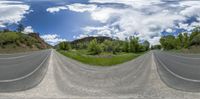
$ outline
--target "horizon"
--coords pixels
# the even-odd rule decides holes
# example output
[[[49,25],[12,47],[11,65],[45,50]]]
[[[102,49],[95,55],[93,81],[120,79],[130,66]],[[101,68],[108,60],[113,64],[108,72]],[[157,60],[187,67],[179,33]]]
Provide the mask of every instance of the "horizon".
[[[51,0],[10,0],[4,0],[0,2],[0,14],[4,17],[0,17],[0,30],[7,28],[13,30],[15,30],[18,24],[24,24],[26,32],[38,32],[43,39],[48,43],[52,45],[58,44],[59,42],[66,41],[72,41],[76,39],[85,37],[90,36],[99,36],[118,37],[122,40],[130,36],[134,36],[139,37],[143,40],[148,40],[152,45],[159,44],[159,40],[161,36],[170,34],[175,35],[182,32],[186,32],[190,33],[193,28],[200,25],[200,1],[196,0],[190,1],[184,1],[158,0],[154,0],[150,1],[146,0],[103,0],[105,1],[98,0],[84,0],[86,1],[79,0],[73,1],[75,0],[59,0],[55,1]]]

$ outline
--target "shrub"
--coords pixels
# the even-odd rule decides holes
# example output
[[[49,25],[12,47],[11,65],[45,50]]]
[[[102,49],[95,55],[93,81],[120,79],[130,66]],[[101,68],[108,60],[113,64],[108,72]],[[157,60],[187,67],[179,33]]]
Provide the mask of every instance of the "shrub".
[[[191,45],[190,43],[191,46],[195,45],[197,45],[195,46],[200,45],[200,34],[196,35],[191,41]]]
[[[89,44],[88,49],[89,53],[90,51],[92,55],[93,53],[94,55],[99,54],[102,52],[102,49],[100,45],[98,44],[96,39],[92,40]]]
[[[59,43],[59,49],[62,50],[70,50],[71,48],[71,46],[69,42],[63,42]]]
[[[139,38],[137,37],[132,36],[131,38],[130,36],[130,44],[129,48],[130,52],[131,52],[135,53],[139,51]]]
[[[106,52],[112,52],[113,50],[113,42],[109,40],[105,40],[102,44],[103,50]]]

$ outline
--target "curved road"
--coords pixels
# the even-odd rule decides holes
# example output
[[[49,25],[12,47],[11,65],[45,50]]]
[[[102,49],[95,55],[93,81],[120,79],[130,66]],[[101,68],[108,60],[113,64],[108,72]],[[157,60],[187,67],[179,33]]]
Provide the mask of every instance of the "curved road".
[[[200,92],[200,55],[196,55],[192,54],[188,55],[180,54],[176,54],[164,52],[161,52],[157,51],[159,52],[155,52],[156,61],[158,66],[159,72],[163,81],[170,87],[181,90],[186,91]]]
[[[152,99],[199,99],[200,93],[196,93],[184,92],[187,91],[198,91],[198,84],[199,76],[198,67],[199,61],[195,61],[200,57],[197,55],[194,56],[190,55],[184,55],[172,54],[154,51],[141,56],[134,60],[116,66],[110,67],[105,67],[89,66],[68,58],[64,56],[53,50],[51,52],[51,56],[49,60],[49,65],[47,73],[41,83],[37,86],[29,90],[22,91],[10,93],[0,93],[0,97],[6,98],[10,98],[14,97],[19,98],[67,98],[114,98],[112,99],[121,98],[129,98]],[[45,51],[40,53],[34,53],[31,57],[43,56],[44,53],[50,53]],[[177,75],[181,76],[181,77],[194,80],[194,81],[185,82],[186,79],[178,79]],[[7,76],[11,79],[16,78],[23,75],[16,76],[11,76]],[[0,76],[1,80],[6,80],[7,77]],[[188,67],[185,63],[189,63],[192,67]],[[35,61],[35,63],[41,63],[41,61]],[[25,75],[29,71],[21,73]],[[175,89],[185,90],[183,91],[179,91]],[[170,73],[176,74],[174,75]],[[1,61],[1,55],[0,58]]]
[[[20,54],[6,55],[0,55],[0,91],[2,92],[6,92],[23,90],[28,89],[36,85],[40,82],[43,77],[42,77],[45,73],[48,61],[49,56],[50,54],[50,50],[47,50],[43,51],[39,51],[31,53]]]
[[[149,82],[149,76],[151,65],[151,53],[149,53],[134,60],[123,64],[112,67],[103,67],[89,66],[84,64],[78,63],[77,62],[66,57],[56,52],[55,53],[55,58],[57,62],[54,64],[54,68],[56,72],[55,74],[58,87],[62,92],[66,94],[78,96],[83,97],[90,95],[91,96],[109,96],[118,95],[131,96],[133,93],[138,94],[143,94],[144,91],[148,82]]]

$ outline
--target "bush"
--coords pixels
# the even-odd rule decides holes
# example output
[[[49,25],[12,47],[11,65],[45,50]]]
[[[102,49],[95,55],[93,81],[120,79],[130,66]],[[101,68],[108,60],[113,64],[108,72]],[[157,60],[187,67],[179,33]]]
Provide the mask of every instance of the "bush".
[[[69,42],[63,42],[59,43],[59,49],[62,50],[70,50],[71,48],[71,46]]]
[[[191,46],[196,45],[194,46],[200,45],[200,34],[198,34],[198,35],[194,37],[191,41],[191,45],[190,43]]]
[[[129,47],[130,52],[131,52],[135,53],[139,51],[139,38],[137,37],[132,36],[131,38],[130,36],[130,47],[129,45],[130,49]]]
[[[4,44],[11,43],[15,43],[17,39],[18,40],[20,37],[17,33],[11,32],[7,32],[5,33],[1,33],[0,36],[0,45],[3,46]]]
[[[174,36],[173,35],[169,35],[167,36],[161,37],[160,42],[163,48],[166,50],[176,49],[176,40]]]
[[[103,50],[106,52],[112,52],[114,48],[113,47],[113,42],[109,40],[105,40],[102,44]]]
[[[145,40],[142,45],[143,47],[144,45],[144,49],[142,50],[147,51],[148,51],[150,47],[150,43],[146,40]]]
[[[123,44],[123,51],[125,52],[129,52],[129,42],[127,41],[126,40]]]
[[[90,51],[92,55],[93,53],[94,55],[99,54],[102,52],[102,48],[101,47],[98,43],[96,39],[92,40],[89,44],[88,49],[89,53]]]
[[[153,45],[152,47],[151,45],[151,50],[159,50],[163,47],[160,45]]]
[[[193,29],[191,34],[187,33],[179,33],[177,37],[173,36],[174,35],[169,35],[161,37],[160,42],[162,46],[165,50],[178,49],[183,49],[183,48],[187,49],[194,45],[195,46],[199,46],[200,44],[200,27],[197,27]]]

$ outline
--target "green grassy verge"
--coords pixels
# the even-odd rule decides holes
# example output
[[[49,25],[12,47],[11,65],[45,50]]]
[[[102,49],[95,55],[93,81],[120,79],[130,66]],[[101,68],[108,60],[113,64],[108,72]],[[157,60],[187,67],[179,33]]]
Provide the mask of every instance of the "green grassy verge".
[[[188,49],[184,49],[176,50],[170,50],[169,52],[181,53],[188,54],[200,54],[200,47],[198,46],[199,47],[194,47],[194,46]]]
[[[76,60],[86,64],[98,66],[110,66],[126,62],[131,60],[143,54],[145,53],[136,53],[138,54],[130,53],[119,53],[115,55],[114,55],[111,53],[103,53],[99,55],[94,55],[96,56],[91,55],[85,50],[75,50],[71,51],[58,51],[62,54],[68,57]]]

